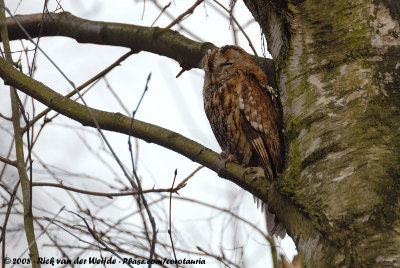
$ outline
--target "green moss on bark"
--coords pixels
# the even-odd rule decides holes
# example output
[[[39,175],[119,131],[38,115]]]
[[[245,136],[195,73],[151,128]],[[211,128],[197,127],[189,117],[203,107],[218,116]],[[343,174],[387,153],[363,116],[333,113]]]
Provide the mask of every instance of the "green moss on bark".
[[[361,267],[378,266],[376,258],[388,255],[383,248],[399,244],[394,227],[399,225],[400,193],[400,136],[397,131],[400,127],[400,92],[399,88],[400,52],[398,47],[389,46],[386,52],[375,45],[399,34],[397,30],[390,30],[385,37],[381,37],[387,30],[386,22],[377,24],[375,20],[382,17],[382,11],[371,14],[372,7],[369,3],[361,1],[306,1],[298,6],[301,27],[292,40],[296,41],[291,48],[288,65],[281,72],[281,79],[286,76],[282,97],[285,110],[286,126],[285,137],[287,152],[287,168],[280,184],[284,193],[291,197],[296,204],[309,214],[315,227],[321,231],[326,238],[343,248],[346,258],[340,259],[338,265]],[[392,244],[370,237],[380,233],[386,233],[393,231],[388,237]],[[328,263],[314,263],[310,258],[309,267],[330,267]],[[371,243],[383,250],[375,251],[371,250]]]

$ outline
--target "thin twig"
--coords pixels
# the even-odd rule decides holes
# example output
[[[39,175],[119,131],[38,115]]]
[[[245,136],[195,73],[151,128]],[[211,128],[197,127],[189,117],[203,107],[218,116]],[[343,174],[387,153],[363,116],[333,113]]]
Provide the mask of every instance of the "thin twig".
[[[11,160],[7,158],[0,156],[0,161],[5,163],[6,164],[11,165],[15,167],[17,167],[17,161],[15,160]]]
[[[22,50],[15,50],[8,53],[14,54],[15,53],[19,53],[27,51],[34,51],[34,49],[26,49],[28,50],[24,49],[20,49]],[[5,54],[6,54],[6,52],[2,52]]]
[[[148,89],[148,84],[151,78],[151,74],[150,72],[147,78],[145,88],[141,96],[141,98],[140,98],[136,108],[133,112],[132,115],[132,119],[134,119],[139,107],[140,107],[141,101],[142,103],[143,98],[146,93]],[[133,120],[131,122],[133,125]]]
[[[105,248],[102,249],[105,250],[111,253],[121,260],[122,261],[124,261],[122,257],[116,252],[112,249],[98,237],[94,230],[90,227],[85,218],[80,215],[79,214],[72,211],[67,211],[77,216],[83,220],[85,224],[87,229],[94,239]],[[124,263],[128,266],[132,268],[134,267],[127,263]]]
[[[223,19],[228,20],[229,20],[229,13],[227,16],[226,12],[221,10],[222,9],[215,5],[212,1],[207,1],[208,6],[212,8],[215,12],[217,12],[219,16],[223,17]]]
[[[143,0],[143,8],[141,20],[143,20],[144,17],[145,9],[146,0]]]
[[[2,243],[2,261],[6,256],[5,252],[6,240],[6,232],[9,216],[11,212],[16,195],[20,182],[21,181],[18,181],[14,188],[13,192],[12,192],[10,200],[8,206],[5,218],[3,225],[0,239],[0,243]],[[5,268],[5,262],[3,260],[2,264],[2,267]]]
[[[48,0],[45,0],[44,3],[42,14],[43,14],[42,18],[42,22],[40,24],[39,35],[37,39],[36,45],[34,50],[34,54],[32,60],[31,67],[29,73],[29,77],[33,78],[33,73],[35,68],[36,60],[37,51],[38,45],[40,41],[42,33],[43,27],[43,23],[45,16],[47,8],[47,4]]]
[[[11,117],[8,117],[4,115],[1,113],[0,112],[0,117],[6,120],[11,121],[12,121]]]
[[[252,18],[248,20],[242,27],[244,29],[253,24],[254,22],[255,24],[255,22],[254,18]]]
[[[63,206],[55,216],[51,219],[49,223],[42,231],[28,246],[22,253],[18,258],[19,259],[23,258],[22,257],[25,253],[32,245],[34,243],[44,234],[49,227],[52,222],[57,218],[60,213],[64,210],[65,206]],[[10,267],[13,268],[15,264],[14,265]]]
[[[232,28],[232,32],[233,40],[235,45],[238,45],[237,32],[237,31],[233,22],[232,16],[233,16],[234,9],[235,5],[236,2],[232,2],[234,3],[230,5],[229,16],[230,24]]]
[[[169,29],[170,28],[181,21],[182,21],[185,16],[192,14],[197,6],[201,4],[204,0],[197,0],[192,6],[183,13],[180,15],[167,26],[165,28]]]
[[[183,188],[183,187],[177,188],[179,187],[168,189],[170,188],[162,189],[154,189],[142,190],[141,192],[135,191],[126,192],[106,193],[98,192],[83,190],[57,183],[35,182],[31,184],[34,187],[39,187],[37,186],[43,187],[45,186],[50,187],[54,187],[61,188],[66,190],[84,194],[96,196],[102,196],[106,197],[111,198],[119,196],[126,196],[137,195],[143,193],[143,194],[150,193],[154,193],[169,192],[174,193]]]
[[[78,236],[74,234],[62,226],[57,223],[46,217],[44,218],[49,221],[50,221],[50,223],[55,225],[66,232],[71,235],[77,239],[78,239],[78,241],[85,243],[92,246],[96,248],[100,248],[100,249],[105,250],[105,248],[102,248],[99,246],[95,244],[89,242],[82,239]]]
[[[170,193],[169,204],[169,227],[168,232],[170,239],[173,252],[175,260],[176,267],[178,268],[178,263],[177,259],[174,245],[172,237],[172,219],[171,215],[172,209],[172,192]],[[177,169],[175,169],[173,181],[171,188],[175,187],[174,186],[177,174]]]
[[[50,234],[40,222],[41,221],[39,221],[35,219],[36,224],[43,230],[44,230],[47,236],[58,250],[60,251],[63,257],[67,259],[71,259],[67,254],[59,245],[59,238],[56,236],[54,239]],[[74,267],[73,265],[72,267]]]
[[[44,115],[44,119],[36,136],[34,140],[33,139],[32,147],[35,145],[39,137],[39,136],[47,123],[52,122],[54,119],[55,118],[61,114],[57,113],[49,118],[47,118],[47,114],[44,114],[48,110],[49,113],[51,110],[50,108],[46,108],[45,111],[42,112]],[[83,96],[101,80],[97,80],[91,84],[85,91],[83,91],[81,95]],[[78,97],[72,100],[76,101],[80,98]],[[32,124],[32,128],[34,125],[35,124]],[[71,91],[74,93],[75,93],[75,91]],[[32,123],[32,120],[31,121]]]
[[[131,179],[129,175],[125,169],[122,163],[113,149],[107,138],[105,136],[99,124],[92,111],[89,107],[79,91],[75,85],[60,68],[41,48],[35,41],[33,41],[31,37],[24,27],[20,24],[16,17],[12,15],[8,8],[4,6],[4,8],[24,32],[30,42],[37,46],[38,49],[50,62],[64,78],[74,89],[77,94],[78,94],[84,105],[86,110],[90,116],[98,132],[110,151],[123,172],[126,178],[131,181],[132,187],[136,188],[137,187]]]
[[[200,247],[198,246],[196,246],[197,249],[201,252],[202,252],[208,256],[215,258],[217,260],[227,267],[233,267],[230,265],[236,266],[234,267],[240,268],[240,266],[232,262],[231,262],[224,257],[218,256],[214,254],[212,254],[208,252],[207,252]],[[228,266],[228,264],[224,262],[224,260],[230,263],[229,264]]]
[[[220,3],[216,0],[213,0],[213,1],[227,12],[238,27],[245,37],[249,43],[249,45],[253,51],[254,55],[258,57],[258,55],[250,39],[236,19],[231,12]]]
[[[127,115],[129,116],[130,112],[129,111],[122,101],[113,89],[107,79],[106,76],[103,76],[102,79],[103,79],[105,83],[107,88],[109,89],[111,93],[117,101],[121,107],[122,107],[126,114]]]
[[[151,25],[150,27],[153,27],[154,25],[164,12],[171,4],[171,2],[170,2],[165,6],[164,7],[161,11],[160,14],[159,14]]]
[[[135,169],[134,159],[133,154],[131,140],[131,131],[133,124],[135,116],[142,101],[144,96],[146,93],[148,89],[148,84],[151,78],[151,73],[149,73],[144,90],[135,110],[132,113],[131,125],[129,133],[128,142],[131,159],[132,169],[132,171],[136,180],[136,183],[139,190],[141,199],[146,211],[152,227],[153,237],[152,237],[148,267],[150,268],[152,265],[152,261],[155,249],[156,239],[157,241],[157,235],[156,224],[148,205],[146,200],[142,192],[141,184]]]
[[[3,159],[8,159],[10,157],[12,150],[14,146],[14,141],[12,140],[10,144],[9,149],[7,153],[7,156]],[[0,173],[0,181],[1,181],[6,169],[7,165],[7,163],[5,163],[2,168],[1,172]]]
[[[204,41],[203,39],[192,32],[185,27],[181,25],[178,22],[179,28],[180,30],[187,33],[187,34],[191,36],[195,39],[201,42],[205,42]],[[153,3],[155,6],[161,10],[164,8],[156,1],[158,0],[153,0]],[[164,13],[171,19],[175,19],[173,15],[172,15],[167,11],[165,9]]]
[[[146,220],[142,209],[141,198],[140,194],[139,196],[140,197],[136,199],[136,201],[143,225],[145,234],[149,245],[152,245],[152,239],[150,238]],[[136,178],[137,170],[137,161],[138,159],[136,154],[136,161],[132,161],[132,146],[130,137],[128,137],[128,143],[133,167],[135,179]],[[149,80],[147,80],[145,89],[136,108],[135,113],[136,113],[141,102],[147,89]],[[136,143],[137,145],[137,139],[135,139]],[[131,124],[132,122],[133,118],[132,120],[131,118]],[[132,124],[130,128],[131,130],[132,126]],[[154,233],[154,228],[153,230],[153,235]],[[147,214],[147,209],[146,212]]]
[[[200,166],[197,168],[189,175],[181,182],[180,182],[176,188],[179,190],[180,189],[186,186],[187,181],[194,176],[197,172],[203,168],[204,168],[204,166]]]
[[[227,209],[218,207],[214,205],[201,201],[185,197],[180,196],[176,196],[173,198],[180,200],[197,203],[198,204],[207,207],[215,209],[228,214],[241,221],[247,224],[260,233],[270,244],[272,246],[274,245],[273,240],[272,242],[271,237],[266,234],[259,228],[254,224]]]
[[[100,78],[104,76],[116,67],[120,65],[120,63],[126,59],[130,56],[136,52],[132,51],[127,52],[112,64],[94,76],[84,83],[78,87],[76,89],[80,91]],[[42,112],[40,113],[34,118],[29,122],[29,126],[33,125],[35,123],[41,118],[51,111],[53,109],[47,108]],[[76,90],[75,89],[68,93],[65,97],[69,98],[76,94]],[[24,133],[27,129],[28,125],[23,128]]]

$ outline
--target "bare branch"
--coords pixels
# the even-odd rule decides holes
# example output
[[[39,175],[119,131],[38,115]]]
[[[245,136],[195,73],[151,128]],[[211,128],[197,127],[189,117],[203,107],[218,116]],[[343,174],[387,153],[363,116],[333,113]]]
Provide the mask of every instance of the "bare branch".
[[[207,252],[203,249],[201,247],[197,246],[196,248],[201,252],[202,252],[206,255],[214,258],[218,261],[222,263],[225,267],[231,267],[233,266],[238,268],[241,267],[232,262],[231,262],[222,256],[218,256],[209,252]],[[228,262],[228,264],[226,263],[224,262]]]
[[[90,227],[85,218],[80,215],[79,214],[72,211],[69,211],[69,212],[74,214],[83,220],[85,224],[87,229],[94,239],[100,244],[104,247],[103,249],[108,251],[114,255],[122,261],[123,261],[123,259],[116,251],[111,248],[97,236],[96,232]],[[133,268],[133,266],[127,263],[126,264],[126,265],[132,268]]]
[[[3,176],[5,173],[5,171],[8,165],[5,162],[0,172],[0,181],[2,181]],[[4,158],[8,159],[10,157],[14,144],[13,140],[11,143],[10,141],[10,144],[7,154],[8,155]]]
[[[258,57],[257,53],[250,39],[244,30],[233,15],[231,11],[230,11],[226,8],[220,3],[216,0],[213,0],[213,1],[227,12],[229,13],[230,17],[235,23],[243,34],[247,40],[249,44],[249,45],[253,51],[255,55],[256,56]]]
[[[1,113],[0,112],[0,117],[6,120],[11,121],[12,121],[11,117],[8,117],[4,115]]]
[[[183,188],[183,187],[178,188],[178,187],[167,189],[154,189],[142,190],[141,192],[135,191],[124,192],[108,193],[97,192],[84,190],[75,188],[61,184],[55,183],[37,182],[33,182],[32,185],[33,187],[40,186],[44,186],[61,188],[66,190],[84,194],[96,196],[102,196],[107,197],[112,199],[113,197],[118,196],[126,196],[137,195],[141,193],[145,194],[148,193],[154,193],[169,192],[174,193]]]
[[[172,235],[172,215],[171,217],[172,211],[172,193],[170,193],[169,204],[169,223],[168,232],[170,239],[173,252],[176,263],[175,263],[177,268],[178,268],[178,264],[176,254],[174,245]],[[174,186],[177,174],[177,169],[175,169],[173,181],[171,188],[175,187]]]
[[[39,254],[35,236],[32,211],[30,206],[31,202],[30,181],[27,175],[24,160],[23,137],[20,124],[20,111],[16,89],[12,86],[10,86],[10,91],[13,129],[14,131],[14,138],[16,154],[17,168],[23,196],[24,220],[24,227],[27,240],[29,244],[29,249],[32,259],[36,261],[39,257]],[[0,58],[3,62],[13,66],[13,61],[9,42],[8,31],[6,23],[5,10],[6,8],[3,0],[1,0],[0,3],[1,8],[0,12],[1,34],[6,59]],[[32,263],[32,267],[39,267],[41,266],[33,261]]]
[[[22,253],[18,258],[20,259],[24,255],[27,250],[31,248],[33,244],[36,244],[36,242],[46,231],[49,228],[50,224],[51,223],[49,223],[35,239],[29,244],[27,249],[23,252]],[[65,207],[64,205],[58,212],[50,221],[51,222],[55,222],[54,221],[64,209]],[[36,263],[37,266],[33,265],[35,264],[34,261],[32,261],[33,267],[40,267],[40,264]],[[13,264],[12,268],[14,266]],[[36,260],[38,259],[33,259]]]
[[[180,31],[185,33],[198,41],[201,41],[202,43],[202,38],[191,31],[184,26],[179,23],[181,22],[178,22],[178,26]],[[171,14],[165,9],[159,4],[157,0],[152,0],[152,2],[158,9],[162,11],[164,9],[164,14],[172,20],[174,19],[174,16]]]
[[[190,174],[181,182],[178,184],[177,188],[180,189],[186,186],[187,181],[191,178],[200,170],[205,166],[200,166],[197,168]]]
[[[143,194],[144,193],[140,193],[139,195],[148,217],[151,224],[153,234],[152,239],[150,243],[150,252],[149,257],[150,263],[149,261],[148,267],[151,268],[152,264],[151,261],[152,261],[155,249],[155,245],[157,240],[157,230],[155,221],[153,216],[150,210],[146,199]],[[135,163],[133,155],[131,139],[131,133],[130,131],[128,138],[128,144],[131,158],[132,170],[135,180],[136,180],[137,188],[140,192],[142,191],[141,184],[140,180],[136,172]],[[146,93],[148,89],[148,85],[151,78],[151,73],[149,73],[145,86],[144,90],[138,103],[136,109],[132,112],[132,116],[131,121],[130,130],[132,130],[132,126],[134,121],[135,116]]]
[[[132,187],[136,189],[136,185],[131,179],[129,174],[128,174],[119,158],[113,149],[107,138],[105,136],[97,120],[92,111],[88,106],[86,102],[83,98],[82,95],[75,85],[60,68],[39,46],[36,42],[32,40],[32,38],[26,30],[17,19],[13,16],[12,18],[23,32],[31,43],[33,43],[38,49],[47,59],[58,71],[64,78],[74,89],[77,94],[78,94],[80,99],[81,99],[97,130],[100,135],[110,151],[123,172],[125,176],[131,183]],[[8,8],[6,8],[3,3],[2,7],[10,14],[8,15],[12,15]],[[8,61],[12,62],[12,58],[9,54],[7,60]],[[5,36],[5,40],[8,41],[8,35],[4,35],[2,30],[2,35]],[[7,51],[10,51],[9,46]],[[42,29],[41,27],[40,32],[41,34]],[[42,24],[44,19],[42,18]],[[26,120],[26,121],[28,125],[28,120]],[[3,18],[4,23],[5,18]]]
[[[7,26],[9,30],[10,40],[25,39],[27,38],[26,34],[21,30],[15,19],[23,26],[32,38],[38,37],[40,33],[42,37],[51,36],[63,36],[72,38],[81,43],[88,43],[104,45],[118,46],[130,48],[136,52],[145,51],[168,57],[177,61],[184,70],[188,70],[192,68],[198,68],[201,61],[207,50],[216,48],[216,46],[208,42],[202,43],[192,40],[173,30],[154,27],[147,27],[128,24],[93,21],[88,20],[77,17],[68,12],[53,13],[51,17],[47,16],[43,18],[43,14],[19,15],[7,19]],[[260,57],[256,60],[261,66],[268,65],[273,66],[273,60]],[[269,78],[275,79],[275,68],[264,69]],[[272,87],[277,88],[275,81],[269,81]]]
[[[27,39],[26,33],[19,28],[18,22],[23,26],[32,38],[38,37],[41,29],[41,36],[61,36],[70,37],[81,43],[88,43],[118,46],[130,48],[137,52],[142,51],[146,51],[169,57],[179,62],[180,65],[186,69],[197,67],[206,51],[216,47],[210,43],[200,43],[187,38],[176,31],[154,27],[147,27],[118,23],[100,22],[83,19],[75,16],[68,12],[62,12],[53,14],[44,18],[42,14],[22,15],[18,15],[11,18],[7,18],[7,27],[10,27],[10,40]]]
[[[171,4],[171,2],[170,2],[165,6],[164,7],[161,11],[160,14],[159,14],[151,25],[150,27],[153,27],[154,25],[164,12]]]
[[[0,156],[0,161],[5,163],[9,165],[11,165],[15,167],[17,167],[17,162],[15,160],[11,160],[7,158]]]
[[[90,84],[103,77],[112,70],[116,67],[120,65],[122,61],[126,59],[134,53],[133,51],[129,51],[122,56],[118,59],[112,64],[97,74],[81,85],[76,88],[79,91],[85,88],[90,85]],[[41,118],[51,111],[51,109],[47,108],[31,120],[31,121],[21,130],[25,132],[27,130],[29,126],[31,126]],[[75,95],[76,94],[76,90],[72,90],[71,92],[64,96],[69,98]]]
[[[179,134],[154,125],[135,120],[131,129],[131,118],[118,113],[112,113],[89,108],[102,129],[127,134],[132,133],[132,135],[148,142],[157,144],[172,150],[215,171],[220,176],[233,182],[268,204],[270,209],[277,214],[279,219],[286,225],[289,235],[291,228],[298,228],[295,224],[300,218],[305,223],[301,226],[305,231],[314,232],[321,229],[327,229],[328,224],[324,219],[320,219],[320,225],[315,226],[309,218],[289,200],[275,187],[275,183],[271,183],[267,180],[253,180],[252,174],[245,174],[245,170],[242,166],[232,163],[227,163],[220,155],[201,145]],[[37,81],[28,77],[14,68],[11,64],[7,63],[3,58],[0,58],[0,75],[6,84],[10,84],[39,101],[45,105],[64,115],[85,125],[94,127],[95,126],[91,117],[88,113],[86,107],[63,96]]]
[[[173,26],[181,21],[186,16],[193,13],[196,7],[201,4],[204,0],[197,0],[190,8],[180,15],[167,26],[165,27],[168,29],[169,29]]]
[[[6,244],[6,233],[9,216],[11,212],[11,210],[13,206],[16,195],[20,182],[18,181],[11,195],[6,214],[1,232],[0,242],[2,245],[2,257],[3,261],[4,259],[6,256],[5,250]],[[5,267],[5,263],[3,262],[2,267]]]

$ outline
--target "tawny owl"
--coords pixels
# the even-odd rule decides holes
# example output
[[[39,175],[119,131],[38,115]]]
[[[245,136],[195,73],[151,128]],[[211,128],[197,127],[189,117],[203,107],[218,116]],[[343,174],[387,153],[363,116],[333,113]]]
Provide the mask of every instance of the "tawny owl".
[[[281,112],[277,95],[273,88],[268,85],[267,77],[254,60],[241,47],[228,45],[208,52],[203,59],[201,65],[205,72],[205,77],[203,93],[205,111],[215,136],[222,150],[222,155],[226,157],[228,161],[232,161],[248,167],[261,167],[268,179],[274,179],[282,170],[283,157],[282,120]],[[269,232],[283,237],[286,232],[283,227],[267,209],[267,223]]]

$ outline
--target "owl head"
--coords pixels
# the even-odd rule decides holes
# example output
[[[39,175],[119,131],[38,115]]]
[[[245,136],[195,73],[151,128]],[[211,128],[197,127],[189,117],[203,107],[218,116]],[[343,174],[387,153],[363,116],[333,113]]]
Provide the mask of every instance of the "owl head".
[[[267,85],[267,78],[265,74],[252,58],[240,47],[231,45],[227,45],[220,48],[217,48],[213,50],[209,50],[203,58],[201,63],[201,67],[205,72],[205,79],[204,86],[206,87],[210,85],[219,83],[219,82],[228,80],[241,72],[245,74],[250,74],[256,76],[260,83]]]

